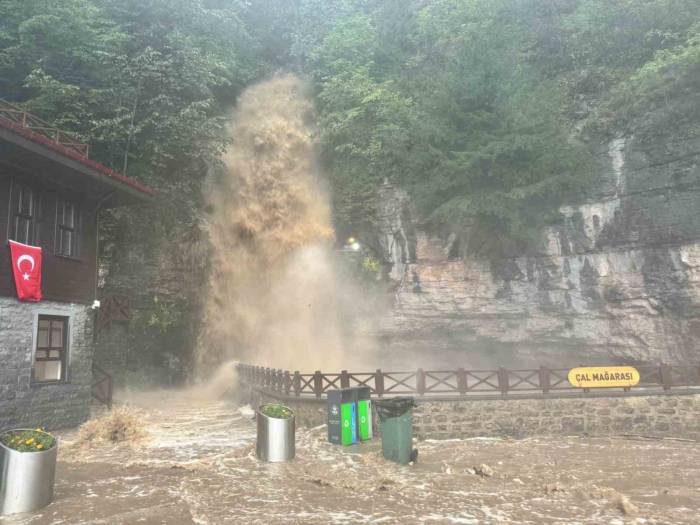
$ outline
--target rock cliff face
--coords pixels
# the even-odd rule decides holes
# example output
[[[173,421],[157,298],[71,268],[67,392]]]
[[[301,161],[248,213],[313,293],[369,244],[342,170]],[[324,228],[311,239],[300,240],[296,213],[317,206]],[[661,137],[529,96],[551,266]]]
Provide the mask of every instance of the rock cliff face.
[[[407,351],[426,363],[476,367],[498,365],[571,365],[598,362],[639,362],[698,363],[700,356],[700,142],[696,124],[680,125],[663,137],[654,131],[652,114],[648,132],[613,140],[601,154],[604,177],[596,198],[587,203],[560,208],[560,221],[543,232],[541,250],[494,259],[471,254],[469,230],[451,236],[414,232],[408,200],[404,193],[386,184],[379,195],[380,230],[386,258],[392,262],[391,276],[399,282],[394,308],[383,328],[384,342],[394,353]]]

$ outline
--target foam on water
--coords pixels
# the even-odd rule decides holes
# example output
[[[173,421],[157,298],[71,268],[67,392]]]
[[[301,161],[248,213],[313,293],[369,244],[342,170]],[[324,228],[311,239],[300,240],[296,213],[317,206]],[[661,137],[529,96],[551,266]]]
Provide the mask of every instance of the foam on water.
[[[478,439],[416,442],[420,458],[415,466],[399,466],[381,458],[380,440],[343,449],[326,442],[325,427],[297,430],[297,457],[290,463],[269,464],[258,461],[254,454],[255,422],[241,415],[239,407],[222,402],[194,403],[169,394],[169,403],[160,403],[158,410],[145,408],[143,425],[150,438],[133,446],[97,447],[86,457],[65,459],[60,463],[56,502],[46,510],[33,516],[14,518],[2,525],[27,525],[159,522],[157,516],[169,516],[168,524],[284,523],[565,523],[596,524],[625,519],[615,502],[623,494],[639,508],[637,519],[671,523],[693,523],[700,499],[697,483],[700,473],[700,451],[694,443],[567,438],[541,438],[524,440]],[[477,476],[471,468],[484,462],[495,470],[492,477]],[[159,393],[142,400],[151,406],[165,394]],[[546,484],[556,484],[556,490],[546,490]]]

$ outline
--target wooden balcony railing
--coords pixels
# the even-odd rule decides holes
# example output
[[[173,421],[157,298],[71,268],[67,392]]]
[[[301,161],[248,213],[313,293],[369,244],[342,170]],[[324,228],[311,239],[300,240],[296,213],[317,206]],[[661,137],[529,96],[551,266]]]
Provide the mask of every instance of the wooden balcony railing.
[[[58,144],[75,152],[86,159],[89,155],[89,145],[79,141],[72,135],[55,127],[26,111],[4,100],[0,99],[0,118],[20,126],[40,135]]]

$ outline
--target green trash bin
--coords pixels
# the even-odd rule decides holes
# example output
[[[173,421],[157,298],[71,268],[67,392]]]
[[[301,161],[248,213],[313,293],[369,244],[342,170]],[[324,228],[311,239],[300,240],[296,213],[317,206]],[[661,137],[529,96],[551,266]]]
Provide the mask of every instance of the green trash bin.
[[[372,411],[371,392],[369,387],[355,387],[357,400],[357,411],[358,433],[358,437],[360,441],[366,441],[371,440],[373,436],[372,419]]]
[[[347,388],[343,389],[328,391],[327,398],[328,434],[328,438],[331,443],[347,446],[356,443],[358,439],[357,412],[357,390],[352,388]]]
[[[374,402],[379,419],[382,444],[382,451],[385,458],[402,464],[406,464],[417,459],[417,450],[413,449],[412,410],[415,405],[414,399],[410,397],[397,397],[389,399],[377,400]]]

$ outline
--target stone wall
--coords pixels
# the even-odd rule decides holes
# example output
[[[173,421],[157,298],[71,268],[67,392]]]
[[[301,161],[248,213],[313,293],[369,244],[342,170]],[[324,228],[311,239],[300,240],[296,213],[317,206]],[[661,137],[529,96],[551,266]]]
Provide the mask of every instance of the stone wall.
[[[442,439],[461,437],[495,436],[521,438],[529,436],[566,435],[581,435],[604,436],[629,434],[650,436],[687,438],[700,440],[700,392],[692,395],[648,395],[644,396],[526,399],[420,402],[414,414],[415,431],[419,437]]]
[[[472,400],[419,398],[414,413],[414,434],[420,439],[445,439],[475,437],[510,437],[518,439],[534,436],[567,435],[611,436],[618,435],[635,435],[683,438],[700,440],[700,390],[640,395],[635,393],[595,394],[584,397],[579,395],[518,398],[514,397]],[[306,427],[326,424],[326,400],[290,398],[248,389],[244,398],[254,406],[267,402],[282,402],[296,411],[298,424]]]
[[[84,305],[70,304],[45,301],[37,304],[20,302],[13,298],[0,297],[0,430],[21,427],[33,428],[42,426],[50,430],[78,425],[88,418],[91,400],[92,365],[93,311]],[[36,319],[39,314],[69,316],[69,355],[68,382],[59,384],[35,385],[31,384],[33,352],[36,334]]]

